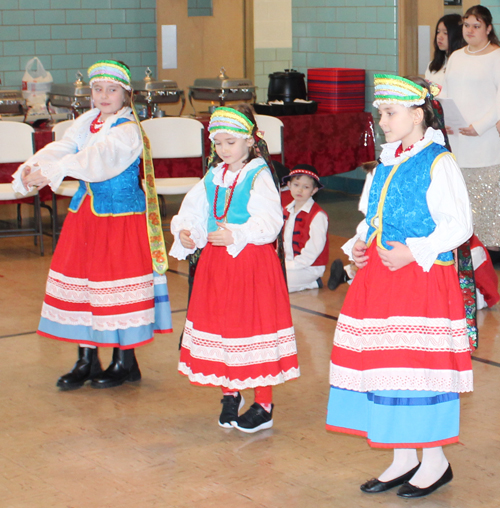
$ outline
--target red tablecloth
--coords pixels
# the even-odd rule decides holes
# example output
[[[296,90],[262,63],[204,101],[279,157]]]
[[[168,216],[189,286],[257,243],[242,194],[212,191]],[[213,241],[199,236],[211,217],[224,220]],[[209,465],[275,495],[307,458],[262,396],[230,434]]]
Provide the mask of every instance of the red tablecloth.
[[[291,168],[300,163],[314,165],[318,171],[320,176],[328,176],[354,170],[362,163],[375,159],[373,120],[371,113],[359,112],[361,113],[317,113],[313,115],[303,115],[279,117],[284,125],[284,140],[285,162],[286,166]],[[170,177],[201,176],[201,165],[199,159],[178,159],[162,160],[154,159],[156,177]],[[205,129],[205,151],[209,155],[210,143]],[[209,119],[207,116],[198,119],[207,127]],[[273,159],[280,160],[280,156],[273,156]]]
[[[290,168],[300,163],[310,164],[316,167],[321,177],[352,171],[362,163],[375,159],[375,152],[373,130],[373,119],[370,113],[361,112],[359,113],[339,113],[335,114],[319,113],[312,115],[301,115],[280,117],[284,124],[284,138],[285,164]],[[156,177],[175,177],[202,176],[202,168],[200,159],[154,159]],[[51,141],[51,132],[49,127],[35,130],[35,144],[37,151]],[[0,183],[10,182],[12,173],[17,169],[18,164],[0,164]],[[50,188],[46,187],[39,192],[43,201],[51,198]],[[206,134],[205,139],[206,155],[210,149],[210,143]],[[208,116],[200,119],[206,127],[208,123]],[[272,156],[278,160],[280,156]]]

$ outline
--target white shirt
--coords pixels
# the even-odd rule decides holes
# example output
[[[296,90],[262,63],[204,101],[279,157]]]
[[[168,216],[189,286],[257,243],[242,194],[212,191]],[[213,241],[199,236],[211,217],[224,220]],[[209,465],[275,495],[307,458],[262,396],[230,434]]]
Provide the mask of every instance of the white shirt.
[[[438,160],[433,169],[432,179],[426,194],[426,200],[431,216],[436,224],[436,228],[428,237],[408,238],[406,242],[412,253],[418,265],[428,272],[440,253],[451,251],[469,239],[473,231],[472,214],[467,189],[461,171],[452,155],[446,154]],[[431,141],[444,145],[444,138],[442,132],[428,127],[423,139],[417,142],[410,151],[396,157],[395,152],[401,142],[382,144],[381,162],[385,165],[393,165],[418,153]],[[352,261],[352,248],[358,239],[365,241],[369,227],[365,219],[357,227],[356,236],[341,247]],[[374,175],[368,175],[363,190],[359,206],[360,211],[366,215],[370,190]]]
[[[231,256],[236,257],[248,243],[259,245],[271,243],[276,239],[283,225],[283,214],[279,195],[271,174],[267,169],[259,173],[253,185],[247,207],[250,217],[248,221],[243,224],[227,223],[228,229],[233,232],[234,243],[226,247],[227,251]],[[171,231],[174,237],[174,243],[169,254],[178,259],[184,259],[196,249],[185,249],[180,242],[179,235],[182,230],[187,230],[191,232],[191,237],[197,248],[203,248],[207,243],[209,208],[214,203],[208,203],[204,178],[186,194],[179,211],[178,215],[174,216],[171,222]],[[230,187],[239,172],[228,171],[222,182],[223,163],[214,168],[214,184],[224,188]],[[238,179],[237,186],[242,183],[247,172],[256,167],[265,163],[263,159],[257,157],[244,166]]]
[[[106,120],[100,130],[93,135],[90,131],[90,125],[99,113],[99,109],[93,109],[78,117],[72,126],[68,128],[61,140],[52,142],[40,150],[23,164],[18,169],[13,175],[13,187],[15,191],[24,195],[28,192],[24,187],[21,181],[21,173],[25,166],[30,166],[33,170],[37,170],[36,163],[43,175],[50,180],[49,186],[54,191],[58,188],[64,178],[68,176],[88,182],[101,182],[117,176],[128,168],[141,154],[143,145],[139,128],[135,121],[129,122],[114,128],[110,127],[120,118],[133,118],[130,107],[125,107]]]
[[[425,72],[425,79],[426,79],[435,83],[439,85],[443,86],[445,79],[446,66],[447,64],[447,59],[445,59],[443,66],[437,71],[430,71],[429,67],[431,63],[429,63]]]
[[[286,208],[290,215],[286,222],[284,232],[284,239],[285,261],[287,270],[311,266],[316,260],[322,252],[325,246],[328,228],[328,218],[325,212],[318,212],[311,222],[309,232],[309,238],[299,255],[294,255],[293,248],[293,233],[297,214],[301,212],[310,213],[311,209],[314,204],[314,200],[311,196],[301,208],[295,212],[295,200],[288,204]]]
[[[448,61],[444,84],[441,96],[453,99],[468,125],[472,124],[479,136],[466,136],[456,133],[449,135],[450,145],[460,167],[465,168],[487,167],[500,164],[500,137],[496,129],[496,123],[500,117],[500,49],[484,55],[468,55],[463,48],[452,53]]]

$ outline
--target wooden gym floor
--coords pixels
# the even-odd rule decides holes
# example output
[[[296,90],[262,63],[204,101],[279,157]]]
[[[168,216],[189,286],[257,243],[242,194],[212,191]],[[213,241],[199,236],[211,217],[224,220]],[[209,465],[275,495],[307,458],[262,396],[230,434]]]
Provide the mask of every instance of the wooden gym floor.
[[[383,471],[391,461],[392,451],[370,449],[365,439],[326,432],[324,425],[328,393],[328,371],[333,331],[348,285],[343,285],[333,292],[325,288],[290,295],[298,346],[302,378],[276,387],[274,428],[251,435],[217,426],[221,394],[219,389],[193,386],[177,372],[178,342],[186,313],[187,263],[171,260],[168,282],[173,313],[174,334],[157,336],[153,343],[137,350],[143,382],[106,390],[95,390],[87,386],[72,392],[59,392],[55,385],[58,376],[67,372],[76,360],[76,346],[39,337],[35,335],[50,261],[50,239],[46,237],[48,254],[42,258],[30,239],[0,239],[0,508],[159,508],[335,508],[366,507],[471,508],[500,506],[500,348],[497,344],[500,325],[500,308],[479,311],[480,347],[474,354],[475,392],[462,396],[461,442],[445,449],[456,476],[452,482],[425,499],[407,501],[397,498],[395,490],[372,496],[360,492],[359,484]],[[330,214],[331,260],[341,256],[340,245],[354,230],[360,216],[356,209],[357,198],[325,190],[319,202]],[[111,350],[99,350],[104,367],[109,363]],[[245,394],[247,405],[253,401],[251,392]],[[173,214],[178,203],[168,204]]]

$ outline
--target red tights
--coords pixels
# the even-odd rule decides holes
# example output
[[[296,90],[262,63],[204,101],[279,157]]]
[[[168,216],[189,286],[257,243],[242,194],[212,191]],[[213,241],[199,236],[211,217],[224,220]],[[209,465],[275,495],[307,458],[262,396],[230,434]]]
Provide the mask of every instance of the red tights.
[[[264,387],[258,387],[254,389],[255,398],[255,402],[261,405],[266,404],[272,404],[272,386],[266,386]],[[237,391],[231,390],[224,387],[221,387],[224,395],[236,395]]]

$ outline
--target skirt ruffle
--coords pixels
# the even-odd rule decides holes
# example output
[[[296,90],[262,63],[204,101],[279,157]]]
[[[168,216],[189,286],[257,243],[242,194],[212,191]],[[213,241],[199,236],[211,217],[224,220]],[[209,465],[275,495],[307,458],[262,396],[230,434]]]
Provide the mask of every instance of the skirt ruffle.
[[[197,268],[182,341],[179,371],[188,376],[191,382],[204,385],[221,386],[230,389],[240,389],[275,385],[299,376],[295,336],[291,317],[288,293],[277,255],[271,245],[247,245],[235,259],[229,255],[225,247],[215,247],[208,243],[202,252]]]
[[[368,264],[358,272],[347,294],[336,328],[331,358],[330,385],[337,387],[362,392],[377,390],[426,390],[444,392],[463,392],[472,390],[472,368],[469,342],[467,334],[463,300],[454,266],[434,265],[427,273],[415,262],[393,272],[383,265],[373,242],[367,252],[369,259]]]
[[[120,347],[124,349],[137,347],[153,340],[154,332],[167,333],[172,331],[170,305],[166,277],[153,272],[144,213],[121,216],[99,217],[93,214],[88,196],[77,212],[68,214],[51,264],[38,334],[60,340],[98,346]]]

